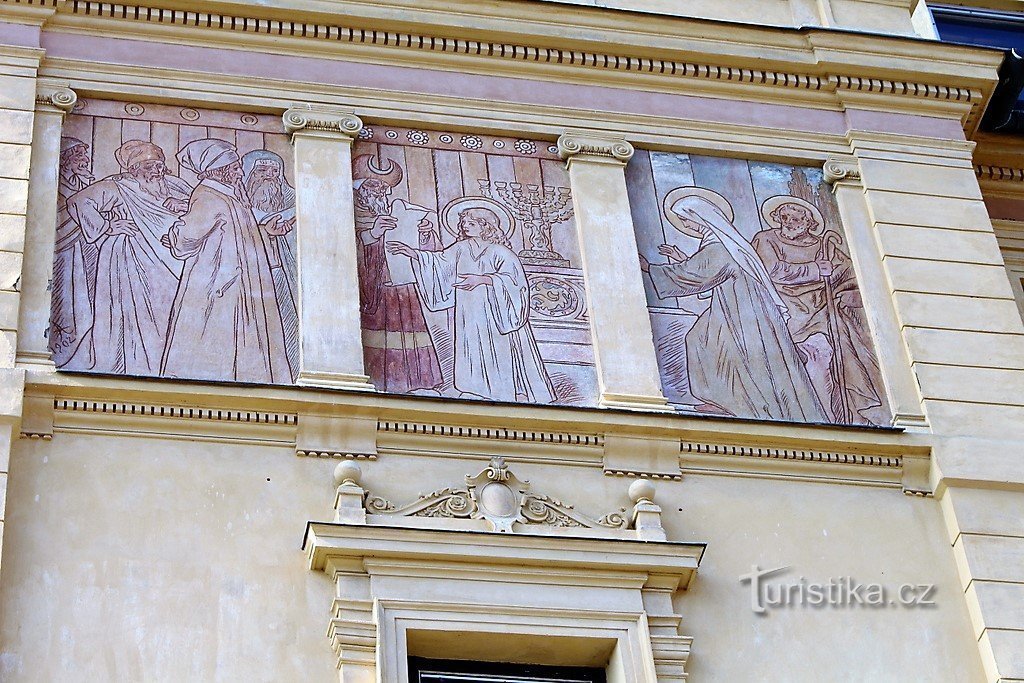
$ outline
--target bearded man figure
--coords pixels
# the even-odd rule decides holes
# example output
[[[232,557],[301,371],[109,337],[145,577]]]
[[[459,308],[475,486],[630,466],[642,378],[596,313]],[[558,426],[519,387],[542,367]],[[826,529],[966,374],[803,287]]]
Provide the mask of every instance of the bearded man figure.
[[[88,242],[98,246],[93,322],[90,330],[67,365],[75,369],[134,375],[152,375],[158,372],[167,329],[167,322],[180,267],[161,243],[161,237],[174,222],[191,189],[182,179],[168,175],[164,153],[157,145],[139,140],[129,140],[116,149],[115,158],[124,172],[88,186],[66,200],[68,213]]]
[[[831,249],[824,238],[824,219],[816,206],[795,196],[776,196],[764,201],[761,210],[766,223],[776,227],[756,233],[752,243],[790,313],[788,328],[804,360],[805,366],[819,399],[832,420],[857,424],[888,425],[890,419],[882,397],[879,366],[865,317],[850,258],[837,246]],[[836,241],[841,239],[836,233],[829,233]]]
[[[261,223],[272,214],[280,215],[280,224],[284,225],[295,217],[295,191],[286,181],[284,160],[276,153],[262,149],[249,152],[242,157],[243,181],[257,221]],[[265,234],[269,261],[285,336],[287,354],[292,368],[297,368],[299,359],[299,328],[297,308],[298,288],[297,276],[298,270],[296,255],[297,251],[295,230],[289,230],[283,235]]]
[[[92,324],[98,250],[97,245],[86,240],[80,227],[70,215],[67,204],[69,198],[92,183],[94,179],[90,169],[91,161],[88,144],[74,137],[62,137],[60,147],[56,229],[53,270],[51,285],[51,312],[48,340],[54,363],[59,367],[64,366],[72,356]]]
[[[366,371],[377,388],[383,391],[405,393],[437,389],[444,382],[415,283],[393,284],[385,250],[386,232],[397,227],[397,220],[393,217],[390,198],[394,187],[401,182],[403,175],[402,167],[390,160],[386,168],[375,167],[372,155],[360,155],[353,160],[355,220],[360,247],[358,251],[364,355]],[[425,220],[420,223],[418,249],[426,251],[440,251],[441,245],[429,222]]]
[[[266,246],[267,239],[285,234],[294,224],[273,214],[258,223],[242,182],[243,168],[235,146],[218,139],[200,139],[190,142],[176,154],[181,166],[195,173],[201,182],[192,192],[186,212],[170,228],[164,240],[174,257],[185,262],[173,303],[160,373],[172,377],[264,383],[290,383],[293,377],[285,349],[285,339]]]

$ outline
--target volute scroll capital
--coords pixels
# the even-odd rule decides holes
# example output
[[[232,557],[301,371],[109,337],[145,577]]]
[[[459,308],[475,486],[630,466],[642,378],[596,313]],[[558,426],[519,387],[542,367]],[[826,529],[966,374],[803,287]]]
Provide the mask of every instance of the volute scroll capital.
[[[562,159],[570,161],[582,158],[593,161],[611,161],[625,164],[634,155],[634,147],[623,137],[618,135],[598,133],[587,131],[568,131],[559,137],[557,145],[559,155]]]
[[[861,180],[861,175],[859,165],[856,158],[852,156],[834,156],[828,158],[825,162],[823,168],[823,173],[825,181],[831,185],[839,183],[854,183],[859,184]]]
[[[282,120],[286,132],[293,136],[306,133],[342,137],[350,140],[358,135],[363,126],[361,119],[352,112],[333,107],[318,105],[303,105],[290,108],[284,113]]]
[[[65,83],[54,82],[44,79],[40,79],[37,86],[35,102],[37,110],[57,112],[63,114],[71,113],[78,100],[77,94]]]

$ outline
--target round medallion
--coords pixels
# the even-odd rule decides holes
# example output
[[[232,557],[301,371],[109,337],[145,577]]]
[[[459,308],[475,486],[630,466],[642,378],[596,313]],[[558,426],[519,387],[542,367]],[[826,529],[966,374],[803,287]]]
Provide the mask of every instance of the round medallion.
[[[511,517],[516,515],[516,494],[507,486],[497,482],[491,482],[482,488],[479,494],[479,502],[481,510],[486,514],[497,517]]]
[[[126,113],[131,116],[138,116],[142,115],[146,111],[142,105],[134,103],[130,103],[126,104],[124,108]]]
[[[187,121],[193,121],[198,120],[200,116],[199,112],[194,109],[188,108],[184,108],[178,113],[182,118]]]

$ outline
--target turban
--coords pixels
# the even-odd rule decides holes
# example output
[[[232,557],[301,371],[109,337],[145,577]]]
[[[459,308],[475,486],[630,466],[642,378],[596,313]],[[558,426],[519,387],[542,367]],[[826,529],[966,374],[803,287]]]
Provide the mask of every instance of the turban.
[[[61,153],[80,146],[85,147],[88,145],[78,138],[67,136],[63,137],[61,137],[60,146],[60,151]]]
[[[139,140],[129,140],[120,146],[114,153],[115,158],[122,169],[127,170],[145,161],[154,160],[165,161],[164,152],[157,146],[151,143]]]
[[[198,175],[239,162],[240,158],[234,146],[230,143],[217,139],[208,138],[193,141],[184,146],[178,153],[176,157],[180,165]]]

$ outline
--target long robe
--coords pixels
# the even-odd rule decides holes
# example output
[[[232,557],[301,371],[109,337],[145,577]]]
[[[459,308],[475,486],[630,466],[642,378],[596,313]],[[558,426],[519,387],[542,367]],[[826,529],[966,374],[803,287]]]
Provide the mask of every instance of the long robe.
[[[417,287],[426,306],[433,311],[454,308],[455,387],[462,392],[481,398],[506,401],[521,399],[535,403],[551,403],[554,399],[554,391],[529,324],[529,288],[526,275],[517,256],[507,248],[476,238],[459,240],[441,252],[419,251],[412,262]],[[453,286],[468,274],[490,276],[491,285],[481,285],[471,290],[457,289]]]
[[[267,252],[284,331],[289,364],[294,368],[298,368],[299,356],[298,291],[297,272],[298,274],[296,230],[292,229],[285,234],[267,235]],[[256,219],[261,222],[269,213],[295,211],[295,190],[282,180],[283,189],[281,205],[268,212],[253,208]]]
[[[234,197],[228,188],[207,178],[192,192],[188,212],[168,231],[172,255],[186,262],[174,300],[162,365],[162,374],[175,377],[265,383],[286,383],[292,381],[292,371],[288,363],[283,329],[263,235],[250,207]]]
[[[121,174],[93,184],[68,199],[68,211],[88,242],[99,246],[96,270],[93,323],[89,332],[68,364],[68,368],[134,375],[154,375],[158,373],[166,335],[168,318],[181,267],[159,241],[178,217],[164,207],[163,201],[169,197],[184,199],[192,189],[177,177],[166,177],[168,196],[160,197],[149,194],[130,174]],[[109,233],[110,221],[118,218],[131,219],[139,230],[131,235]]]
[[[738,417],[824,423],[828,418],[817,398],[779,308],[762,285],[739,267],[726,248],[714,238],[705,238],[697,252],[684,262],[650,266],[650,276],[660,299],[712,292],[710,307],[698,317],[685,339],[689,384],[693,395]]]
[[[92,177],[61,173],[58,186],[57,219],[51,287],[51,311],[48,344],[55,365],[60,368],[67,364],[92,325],[98,247],[86,240],[80,227],[70,215],[67,204],[69,198],[90,184]]]
[[[377,215],[357,204],[355,211],[356,224],[360,245],[358,252],[361,300],[360,304],[362,335],[366,370],[377,389],[388,392],[403,393],[439,387],[444,381],[434,345],[421,306],[415,284],[392,285],[385,252],[386,234],[375,237],[370,234]],[[419,248],[433,250],[441,248],[434,235],[421,234]]]
[[[814,261],[820,256],[821,244],[818,238],[788,239],[777,229],[761,231],[754,236],[752,244],[762,260],[791,314],[788,326],[795,341],[800,344],[817,334],[828,339],[832,352],[842,354],[843,383],[851,413],[850,418],[854,423],[888,424],[889,416],[883,404],[880,369],[862,307],[841,308],[835,305],[837,340],[833,340],[830,325],[826,283]],[[850,258],[837,248],[832,258],[833,272],[831,278],[833,295],[858,291]],[[839,384],[832,383],[830,395],[825,399],[836,414],[841,403]]]

